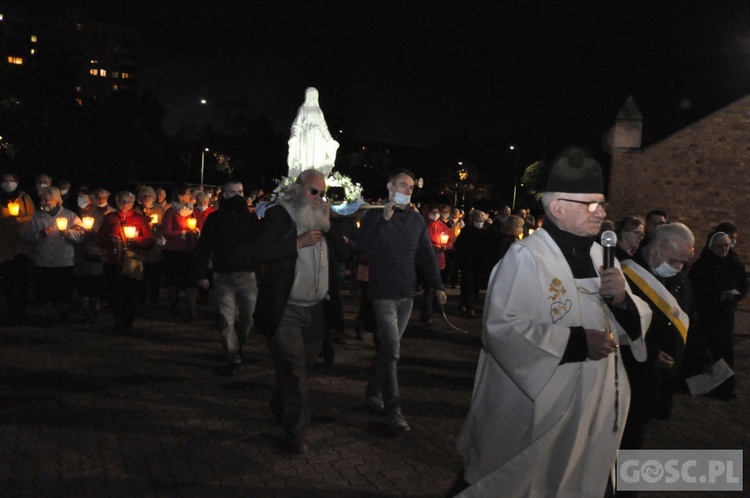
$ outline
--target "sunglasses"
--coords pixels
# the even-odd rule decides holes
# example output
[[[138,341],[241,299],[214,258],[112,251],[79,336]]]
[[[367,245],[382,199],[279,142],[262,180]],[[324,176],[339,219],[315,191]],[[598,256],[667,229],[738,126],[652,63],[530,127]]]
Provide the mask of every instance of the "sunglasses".
[[[324,198],[325,196],[325,191],[322,191],[315,188],[309,188],[309,191],[311,195],[316,196],[320,196],[320,198]]]

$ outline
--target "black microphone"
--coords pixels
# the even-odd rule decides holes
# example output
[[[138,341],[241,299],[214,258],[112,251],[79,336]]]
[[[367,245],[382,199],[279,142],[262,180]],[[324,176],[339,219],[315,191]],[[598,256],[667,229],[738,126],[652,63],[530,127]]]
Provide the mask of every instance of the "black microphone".
[[[615,254],[615,249],[617,241],[616,233],[608,230],[602,233],[601,238],[601,244],[604,249],[604,262],[603,267],[605,270],[614,266]],[[606,302],[610,302],[614,299],[614,295],[602,295],[602,299]]]

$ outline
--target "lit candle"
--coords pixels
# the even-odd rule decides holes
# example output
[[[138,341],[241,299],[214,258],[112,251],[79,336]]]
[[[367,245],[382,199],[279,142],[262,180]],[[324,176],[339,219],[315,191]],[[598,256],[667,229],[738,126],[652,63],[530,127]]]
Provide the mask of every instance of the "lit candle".
[[[528,232],[529,235],[532,235],[533,234],[535,230],[533,229],[529,229]]]
[[[94,218],[89,216],[86,216],[82,218],[83,226],[85,230],[91,230],[93,227],[95,221]]]
[[[63,217],[58,217],[60,218],[56,218],[56,224],[59,231],[63,231],[67,230],[68,224],[68,219]]]
[[[8,204],[9,215],[13,216],[18,216],[20,211],[20,207],[19,203],[10,201]]]
[[[136,227],[134,226],[124,226],[123,229],[126,238],[129,239],[134,239],[136,236]]]
[[[440,233],[440,243],[443,245],[447,245],[450,237],[450,235],[446,233],[442,233],[441,235]]]
[[[158,224],[159,222],[159,217],[158,213],[155,213],[150,215],[150,223],[153,224]]]
[[[192,217],[188,217],[190,218],[187,218],[187,224],[189,229],[192,230],[196,228],[197,224],[197,219]]]

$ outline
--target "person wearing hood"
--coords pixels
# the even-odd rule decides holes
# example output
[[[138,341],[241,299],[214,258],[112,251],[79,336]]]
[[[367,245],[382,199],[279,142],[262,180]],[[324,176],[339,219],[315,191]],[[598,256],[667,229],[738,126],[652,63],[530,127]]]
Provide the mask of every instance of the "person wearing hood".
[[[8,309],[8,318],[11,323],[23,319],[26,310],[28,291],[30,260],[26,245],[22,239],[24,228],[32,219],[36,211],[32,197],[20,189],[18,175],[14,173],[4,173],[1,178],[0,187],[0,279]]]
[[[171,310],[176,313],[179,308],[179,292],[181,288],[185,290],[188,306],[188,316],[191,321],[196,319],[197,289],[194,276],[193,261],[193,255],[200,232],[197,225],[191,228],[188,221],[193,215],[194,205],[196,200],[192,189],[186,185],[180,185],[175,188],[170,209],[165,212],[162,227],[162,233],[165,239],[164,260],[165,287],[170,288]]]
[[[736,235],[736,227],[725,224],[710,234],[707,243],[700,256],[695,262],[689,272],[689,277],[696,291],[695,296],[700,327],[706,339],[715,359],[724,359],[730,368],[734,369],[734,322],[737,305],[749,292],[746,269],[734,253],[733,248]],[[709,394],[725,400],[735,399],[735,376],[732,376]],[[727,232],[717,230],[723,227]]]
[[[65,320],[69,319],[69,305],[73,290],[74,246],[82,241],[85,234],[81,219],[73,212],[63,207],[60,192],[56,187],[44,187],[39,191],[40,199],[40,209],[25,227],[23,236],[26,241],[34,246],[33,253],[35,287],[39,304],[43,306],[51,306],[47,310],[48,318]]]
[[[243,362],[243,346],[247,343],[253,322],[253,315],[258,292],[252,253],[258,234],[259,219],[248,211],[243,194],[243,186],[241,182],[229,181],[223,189],[223,200],[218,209],[206,218],[195,252],[195,276],[199,288],[208,289],[210,284],[209,277],[213,282],[214,300],[218,317],[218,325],[227,366],[224,372],[231,376]],[[212,262],[213,276],[208,268]]]

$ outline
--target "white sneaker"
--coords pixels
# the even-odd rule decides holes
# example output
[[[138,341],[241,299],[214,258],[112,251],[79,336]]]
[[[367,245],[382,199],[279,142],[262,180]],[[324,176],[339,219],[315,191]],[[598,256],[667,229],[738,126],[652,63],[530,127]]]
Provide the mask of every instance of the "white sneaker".
[[[395,434],[407,432],[411,430],[408,424],[401,413],[400,407],[394,409],[388,410],[387,414],[388,420],[387,420],[390,430]]]

